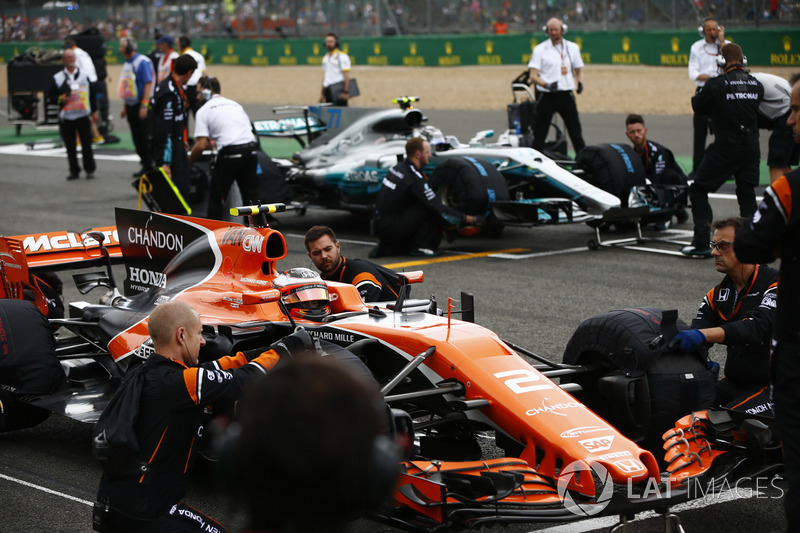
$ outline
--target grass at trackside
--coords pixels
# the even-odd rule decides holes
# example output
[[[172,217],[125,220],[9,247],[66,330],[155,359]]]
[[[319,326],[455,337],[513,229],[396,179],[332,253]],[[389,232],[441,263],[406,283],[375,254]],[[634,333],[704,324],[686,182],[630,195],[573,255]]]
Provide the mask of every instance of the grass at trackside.
[[[14,127],[8,128],[0,128],[0,145],[9,144],[26,143],[40,140],[59,139],[58,129],[44,129],[38,130],[30,126],[23,126],[18,137]],[[289,158],[295,152],[300,151],[300,145],[292,139],[267,138],[263,136],[260,140],[263,150],[273,158]],[[119,143],[103,145],[102,148],[128,150],[134,151],[134,147],[129,133],[111,133],[120,139]],[[764,186],[769,185],[769,172],[764,158],[760,165],[760,178],[759,183]],[[692,158],[688,156],[676,156],[676,160],[688,175],[692,165]]]
[[[30,126],[23,126],[18,136],[15,128],[0,128],[0,145],[27,143],[38,141],[54,140],[60,142],[59,132],[56,128],[36,129]],[[261,137],[260,141],[262,149],[273,158],[289,158],[295,152],[300,151],[300,145],[294,139],[275,139]],[[130,133],[121,133],[111,132],[110,134],[119,138],[119,142],[101,145],[100,149],[121,150],[127,150],[134,151],[134,147]]]

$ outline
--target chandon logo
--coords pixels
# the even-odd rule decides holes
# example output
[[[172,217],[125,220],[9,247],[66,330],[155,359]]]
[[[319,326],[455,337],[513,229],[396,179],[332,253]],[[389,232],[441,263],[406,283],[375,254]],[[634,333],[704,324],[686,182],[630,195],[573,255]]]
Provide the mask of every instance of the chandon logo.
[[[146,228],[129,227],[128,230],[128,240],[133,244],[144,246],[147,252],[149,258],[153,258],[151,248],[166,250],[178,252],[184,249],[184,236]]]
[[[574,461],[565,467],[558,476],[557,493],[562,499],[567,510],[579,516],[592,516],[601,512],[609,504],[613,494],[614,485],[610,474],[604,466],[598,463],[593,463],[589,470],[583,461]],[[572,491],[568,488],[573,479],[577,476],[587,476],[592,475],[595,480],[595,487],[602,490],[593,501],[577,503],[573,497]],[[585,496],[579,496],[579,500],[585,500]]]

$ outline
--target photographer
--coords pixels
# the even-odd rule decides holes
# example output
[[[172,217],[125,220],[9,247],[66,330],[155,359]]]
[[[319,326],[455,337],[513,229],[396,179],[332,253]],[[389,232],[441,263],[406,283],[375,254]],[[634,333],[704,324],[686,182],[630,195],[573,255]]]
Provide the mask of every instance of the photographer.
[[[87,179],[93,179],[96,168],[92,145],[92,120],[96,119],[96,106],[97,102],[94,87],[87,74],[78,68],[75,52],[71,48],[63,51],[62,61],[65,68],[55,74],[48,90],[48,101],[59,106],[59,124],[60,134],[67,152],[70,172],[66,180],[78,180],[81,169],[77,157],[77,138],[79,138],[82,148],[83,165]]]

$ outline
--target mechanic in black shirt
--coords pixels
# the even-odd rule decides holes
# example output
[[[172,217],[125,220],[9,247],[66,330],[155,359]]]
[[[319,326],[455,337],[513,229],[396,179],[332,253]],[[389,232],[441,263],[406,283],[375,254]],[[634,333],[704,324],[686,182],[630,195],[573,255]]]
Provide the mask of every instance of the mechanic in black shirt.
[[[730,407],[736,406],[744,400],[766,390],[769,385],[770,340],[776,316],[778,271],[765,265],[739,262],[733,248],[737,231],[749,221],[739,216],[713,221],[712,253],[717,271],[726,274],[721,283],[708,292],[698,310],[697,315],[691,323],[692,329],[679,332],[674,341],[681,353],[691,353],[703,343],[718,343],[727,345],[727,356],[725,366],[725,378],[716,383],[715,404]]]
[[[309,229],[305,236],[305,245],[308,255],[316,267],[320,270],[322,279],[355,285],[363,300],[367,302],[393,301],[397,299],[400,288],[399,277],[393,272],[388,269],[374,263],[361,259],[348,259],[341,255],[340,244],[331,228],[327,226],[316,225]]]
[[[646,138],[648,130],[642,116],[637,114],[629,114],[626,118],[626,135],[633,145],[634,149],[641,158],[644,166],[647,179],[656,186],[666,186],[673,185],[685,187],[689,180],[677,163],[671,150],[660,144]],[[686,201],[684,188],[680,198],[675,198],[676,215],[679,222],[686,222],[688,218],[688,212],[685,207]],[[671,224],[671,215],[668,219],[659,223],[660,229],[668,229]]]
[[[694,234],[691,244],[681,249],[686,256],[709,257],[708,232],[713,215],[707,194],[715,191],[733,175],[736,182],[736,193],[741,217],[750,218],[756,212],[755,187],[759,181],[760,150],[758,124],[758,108],[764,93],[764,88],[757,80],[744,70],[742,50],[736,43],[730,43],[723,46],[719,57],[724,60],[724,73],[708,80],[691,99],[694,112],[710,115],[716,139],[706,151],[689,192],[694,222]]]
[[[106,531],[117,533],[151,531],[193,532],[228,531],[214,520],[181,502],[187,492],[196,451],[204,434],[205,408],[216,401],[236,399],[245,387],[264,375],[275,366],[281,356],[291,355],[296,348],[308,346],[294,334],[286,337],[250,361],[241,353],[198,365],[199,350],[205,345],[200,318],[195,310],[186,303],[173,300],[157,306],[148,319],[148,329],[156,352],[143,363],[146,367],[135,432],[144,458],[148,461],[148,470],[139,477],[117,477],[104,471],[98,490],[98,501],[109,505]]]
[[[189,110],[189,102],[183,86],[198,66],[193,56],[186,54],[175,59],[173,72],[156,86],[153,97],[153,108],[154,156],[158,167],[162,167],[177,187],[184,199],[188,199],[190,190],[190,168],[187,155],[188,149],[187,119]]]
[[[406,254],[416,256],[437,256],[442,254],[438,249],[441,239],[442,223],[452,226],[462,223],[471,224],[482,224],[482,217],[464,214],[444,204],[435,191],[430,187],[422,170],[429,162],[431,155],[430,143],[422,138],[415,137],[408,140],[405,147],[407,158],[390,169],[383,181],[376,198],[374,228],[381,243],[369,253],[371,258],[385,255]]]
[[[737,235],[734,250],[739,260],[770,262],[780,256],[780,280],[778,286],[779,295],[776,322],[773,332],[772,360],[770,372],[776,421],[782,438],[785,476],[788,482],[788,491],[785,498],[786,518],[791,530],[796,530],[800,521],[800,313],[798,307],[800,300],[800,209],[792,209],[800,203],[800,169],[796,169],[774,181],[766,190],[757,212],[750,223],[746,224]],[[796,74],[791,80],[792,89],[790,101],[791,114],[787,122],[793,129],[796,139],[800,139],[800,74]]]

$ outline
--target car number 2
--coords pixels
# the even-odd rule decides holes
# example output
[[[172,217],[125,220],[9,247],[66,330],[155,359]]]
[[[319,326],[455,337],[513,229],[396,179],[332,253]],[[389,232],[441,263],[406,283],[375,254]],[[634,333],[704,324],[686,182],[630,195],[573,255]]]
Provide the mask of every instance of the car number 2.
[[[512,379],[505,379],[504,384],[512,391],[516,394],[520,394],[535,391],[551,389],[553,387],[548,384],[538,384],[532,385],[531,383],[540,381],[541,377],[533,371],[528,369],[519,369],[517,370],[512,370],[495,373],[494,376],[499,379],[508,378]]]

